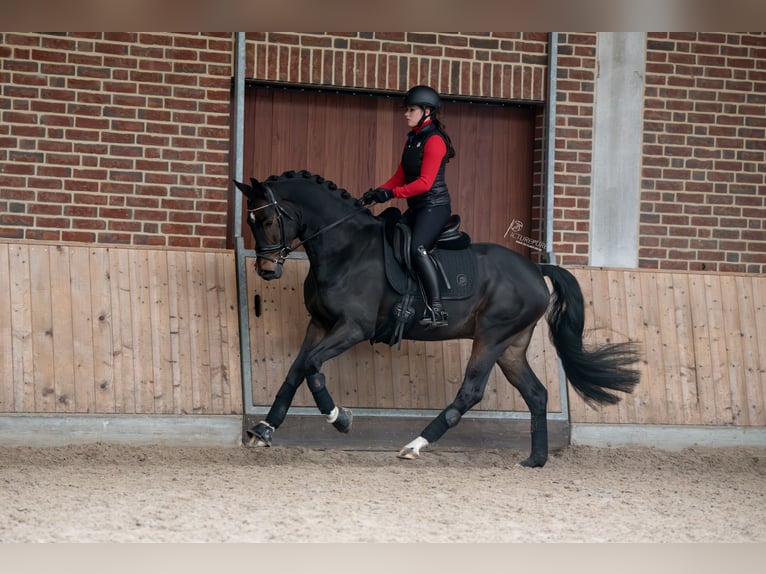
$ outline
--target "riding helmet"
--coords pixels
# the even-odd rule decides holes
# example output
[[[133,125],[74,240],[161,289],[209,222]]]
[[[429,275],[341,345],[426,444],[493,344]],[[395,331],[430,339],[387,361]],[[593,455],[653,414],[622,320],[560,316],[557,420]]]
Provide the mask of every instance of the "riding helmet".
[[[406,94],[404,103],[405,107],[410,106],[419,106],[423,108],[428,107],[432,108],[436,111],[440,110],[441,101],[437,92],[428,86],[423,85],[419,85],[410,89]]]

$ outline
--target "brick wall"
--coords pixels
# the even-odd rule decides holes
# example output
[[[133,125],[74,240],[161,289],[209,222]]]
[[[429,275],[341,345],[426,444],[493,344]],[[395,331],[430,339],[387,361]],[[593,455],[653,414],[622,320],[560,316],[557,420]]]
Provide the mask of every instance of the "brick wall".
[[[262,33],[247,33],[248,46],[247,75],[257,79],[334,86],[403,91],[418,83],[430,84],[442,94],[521,100],[543,101],[545,97],[548,33],[416,33],[412,32],[338,33]]]
[[[233,72],[233,34],[121,33],[0,33],[0,238],[216,248],[225,246],[227,218],[230,80]],[[639,266],[650,268],[766,272],[765,145],[766,33],[648,34]],[[547,34],[543,33],[247,33],[247,76],[262,80],[402,92],[415,83],[429,83],[448,95],[544,102],[546,98]],[[554,248],[563,264],[588,264],[590,197],[596,50],[595,33],[560,33],[559,42],[555,175]],[[534,214],[541,211],[543,120],[538,116]]]
[[[558,60],[554,179],[554,250],[558,257],[558,262],[567,265],[584,265],[588,263],[590,221],[590,189],[591,185],[596,62],[596,33],[561,33],[559,37]]]
[[[765,273],[766,264],[766,34],[694,33],[654,33],[648,35],[640,235],[640,267],[653,268]]]
[[[228,172],[230,83],[232,74],[232,34],[98,33],[41,34],[37,33],[0,33],[0,238],[214,248],[225,246]]]

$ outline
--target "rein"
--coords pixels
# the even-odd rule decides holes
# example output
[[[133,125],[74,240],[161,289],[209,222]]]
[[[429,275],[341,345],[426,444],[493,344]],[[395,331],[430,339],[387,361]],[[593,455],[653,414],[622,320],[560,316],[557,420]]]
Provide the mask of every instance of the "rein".
[[[269,245],[260,250],[256,249],[256,257],[267,260],[277,265],[281,265],[291,253],[318,236],[328,231],[350,219],[350,218],[367,209],[367,205],[363,205],[339,219],[323,227],[313,234],[291,247],[286,244],[284,233],[284,224],[282,219],[282,215],[293,221],[296,221],[277,201],[272,189],[268,185],[264,183],[269,203],[254,209],[247,209],[251,213],[270,207],[275,207],[280,231],[280,243]],[[269,254],[279,252],[276,258],[270,257]]]

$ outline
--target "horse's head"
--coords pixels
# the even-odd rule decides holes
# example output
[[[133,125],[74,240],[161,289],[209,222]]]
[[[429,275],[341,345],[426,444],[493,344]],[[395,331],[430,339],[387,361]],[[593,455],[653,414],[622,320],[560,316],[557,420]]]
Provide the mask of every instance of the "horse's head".
[[[298,223],[284,208],[280,203],[280,198],[270,185],[261,183],[251,177],[251,185],[234,181],[235,185],[245,196],[247,200],[247,222],[254,236],[256,245],[256,269],[260,277],[267,280],[278,279],[282,273],[282,264],[290,251],[289,247],[298,234]]]

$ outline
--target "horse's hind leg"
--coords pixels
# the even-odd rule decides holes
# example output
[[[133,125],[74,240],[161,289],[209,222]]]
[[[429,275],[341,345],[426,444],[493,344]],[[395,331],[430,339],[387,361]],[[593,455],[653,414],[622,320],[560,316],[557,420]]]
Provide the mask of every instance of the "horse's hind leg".
[[[519,334],[501,356],[497,362],[506,377],[512,385],[518,389],[529,409],[531,417],[531,454],[527,459],[520,463],[521,466],[534,467],[542,467],[547,462],[548,454],[547,403],[547,390],[534,373],[528,363],[526,357],[526,353],[532,332],[532,328]]]
[[[481,401],[492,367],[502,349],[500,345],[489,345],[476,339],[473,344],[472,353],[467,366],[463,382],[453,402],[449,405],[427,425],[419,436],[404,447],[398,454],[399,458],[408,459],[413,459],[417,457],[421,448],[435,442],[451,428],[457,425],[464,414]]]

